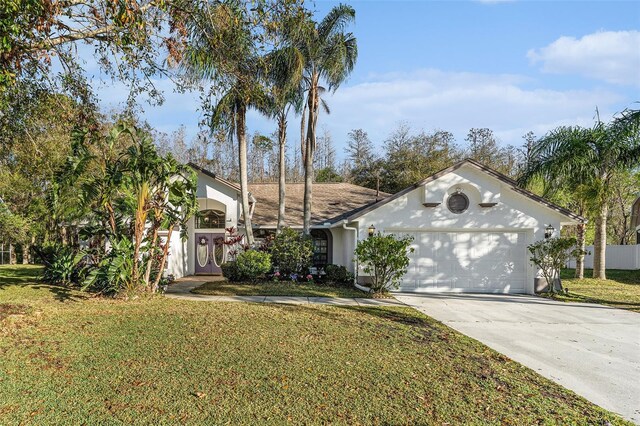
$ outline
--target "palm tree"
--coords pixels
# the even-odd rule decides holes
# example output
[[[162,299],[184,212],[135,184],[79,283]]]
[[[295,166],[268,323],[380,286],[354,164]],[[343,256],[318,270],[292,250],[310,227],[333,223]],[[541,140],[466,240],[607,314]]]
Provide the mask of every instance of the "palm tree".
[[[291,38],[294,44],[302,53],[305,62],[303,83],[306,94],[306,100],[305,111],[309,114],[306,118],[307,128],[303,152],[303,158],[305,173],[304,208],[304,220],[303,228],[306,235],[310,235],[313,173],[313,162],[316,145],[316,132],[319,110],[321,105],[326,108],[326,103],[321,98],[323,89],[320,84],[323,80],[328,86],[328,90],[335,91],[351,72],[354,68],[357,57],[357,44],[355,36],[349,32],[345,32],[345,27],[355,19],[355,10],[350,6],[341,4],[334,7],[321,22],[317,23],[309,19]]]
[[[541,139],[533,150],[533,159],[528,166],[519,180],[521,184],[527,185],[538,176],[552,185],[559,185],[563,182],[581,183],[579,190],[584,194],[591,194],[589,201],[594,207],[595,217],[595,231],[593,277],[606,280],[606,266],[607,216],[611,193],[610,186],[613,179],[622,171],[637,168],[640,163],[640,110],[626,110],[609,123],[604,123],[598,118],[593,128],[569,127],[560,127],[552,131]]]
[[[244,225],[248,244],[252,245],[254,241],[250,216],[247,165],[246,115],[248,109],[259,106],[263,103],[265,95],[259,80],[263,66],[262,60],[257,53],[256,39],[252,29],[252,23],[245,5],[237,0],[212,3],[206,2],[194,15],[190,30],[190,43],[186,50],[183,66],[190,74],[198,78],[212,81],[218,92],[222,94],[209,115],[209,123],[212,130],[225,129],[231,138],[235,136],[237,140],[240,175],[240,184]]]
[[[294,45],[289,44],[270,53],[266,59],[268,70],[268,79],[271,85],[268,100],[263,111],[267,115],[276,119],[278,127],[279,157],[278,161],[279,185],[279,205],[277,227],[278,234],[285,225],[286,167],[286,160],[285,153],[287,137],[287,118],[290,111],[300,113],[304,98],[301,90],[304,62],[304,58],[301,51]]]

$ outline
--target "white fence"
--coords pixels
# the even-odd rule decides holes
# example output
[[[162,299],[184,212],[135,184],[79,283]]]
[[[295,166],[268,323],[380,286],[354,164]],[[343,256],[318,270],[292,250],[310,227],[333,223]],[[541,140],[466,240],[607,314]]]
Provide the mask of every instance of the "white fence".
[[[631,270],[640,269],[640,244],[635,245],[606,245],[606,269],[614,269]],[[588,254],[585,257],[585,268],[593,268],[593,258],[594,250],[593,246],[587,246],[586,250]],[[575,268],[575,260],[573,260],[568,263],[568,268]]]

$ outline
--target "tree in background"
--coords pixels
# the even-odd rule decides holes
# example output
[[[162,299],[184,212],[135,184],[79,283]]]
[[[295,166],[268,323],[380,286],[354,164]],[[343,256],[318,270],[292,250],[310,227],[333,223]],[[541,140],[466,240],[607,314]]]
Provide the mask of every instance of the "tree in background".
[[[518,172],[518,154],[516,148],[512,146],[500,147],[496,138],[492,130],[487,128],[471,128],[465,140],[467,143],[467,147],[465,151],[465,157],[476,160],[482,164],[508,176],[515,177]]]
[[[607,219],[611,202],[613,181],[626,171],[632,170],[640,164],[640,110],[626,110],[607,123],[597,120],[593,128],[569,127],[560,127],[550,132],[539,141],[533,152],[534,159],[519,180],[521,184],[526,185],[538,177],[558,186],[562,182],[580,182],[591,195],[590,199],[594,206],[595,223],[594,257],[593,278],[606,279],[606,267]]]

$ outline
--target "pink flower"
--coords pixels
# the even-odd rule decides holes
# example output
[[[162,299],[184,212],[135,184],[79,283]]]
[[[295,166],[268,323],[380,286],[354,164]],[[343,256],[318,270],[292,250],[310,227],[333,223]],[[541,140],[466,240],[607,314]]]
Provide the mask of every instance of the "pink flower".
[[[280,273],[279,272],[275,272],[274,275],[274,276],[279,277],[280,277]]]
[[[310,274],[309,274],[305,277],[309,280],[313,279],[313,276]]]

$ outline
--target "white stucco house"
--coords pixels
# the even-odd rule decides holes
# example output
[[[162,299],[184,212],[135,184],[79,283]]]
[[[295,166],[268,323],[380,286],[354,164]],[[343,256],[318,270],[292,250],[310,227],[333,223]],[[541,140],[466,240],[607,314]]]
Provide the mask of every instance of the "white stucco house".
[[[544,238],[551,227],[558,233],[562,226],[576,224],[585,219],[518,187],[513,180],[472,160],[464,160],[421,181],[395,194],[388,194],[346,183],[319,183],[314,185],[312,213],[312,235],[314,242],[314,265],[319,266],[331,263],[345,266],[357,275],[360,282],[368,281],[354,262],[353,253],[358,240],[367,239],[370,228],[384,233],[409,234],[414,238],[410,264],[399,290],[414,292],[451,292],[534,293],[534,283],[537,271],[529,260],[527,245]],[[187,241],[181,241],[177,235],[172,236],[168,272],[178,277],[195,274],[220,274],[219,266],[225,259],[224,246],[216,243],[216,239],[225,235],[225,228],[236,227],[242,234],[240,187],[192,164],[198,174],[198,197],[202,218],[190,220]],[[278,184],[250,184],[253,230],[257,238],[275,231],[278,207]],[[302,204],[303,184],[287,184],[287,226],[302,229]]]

